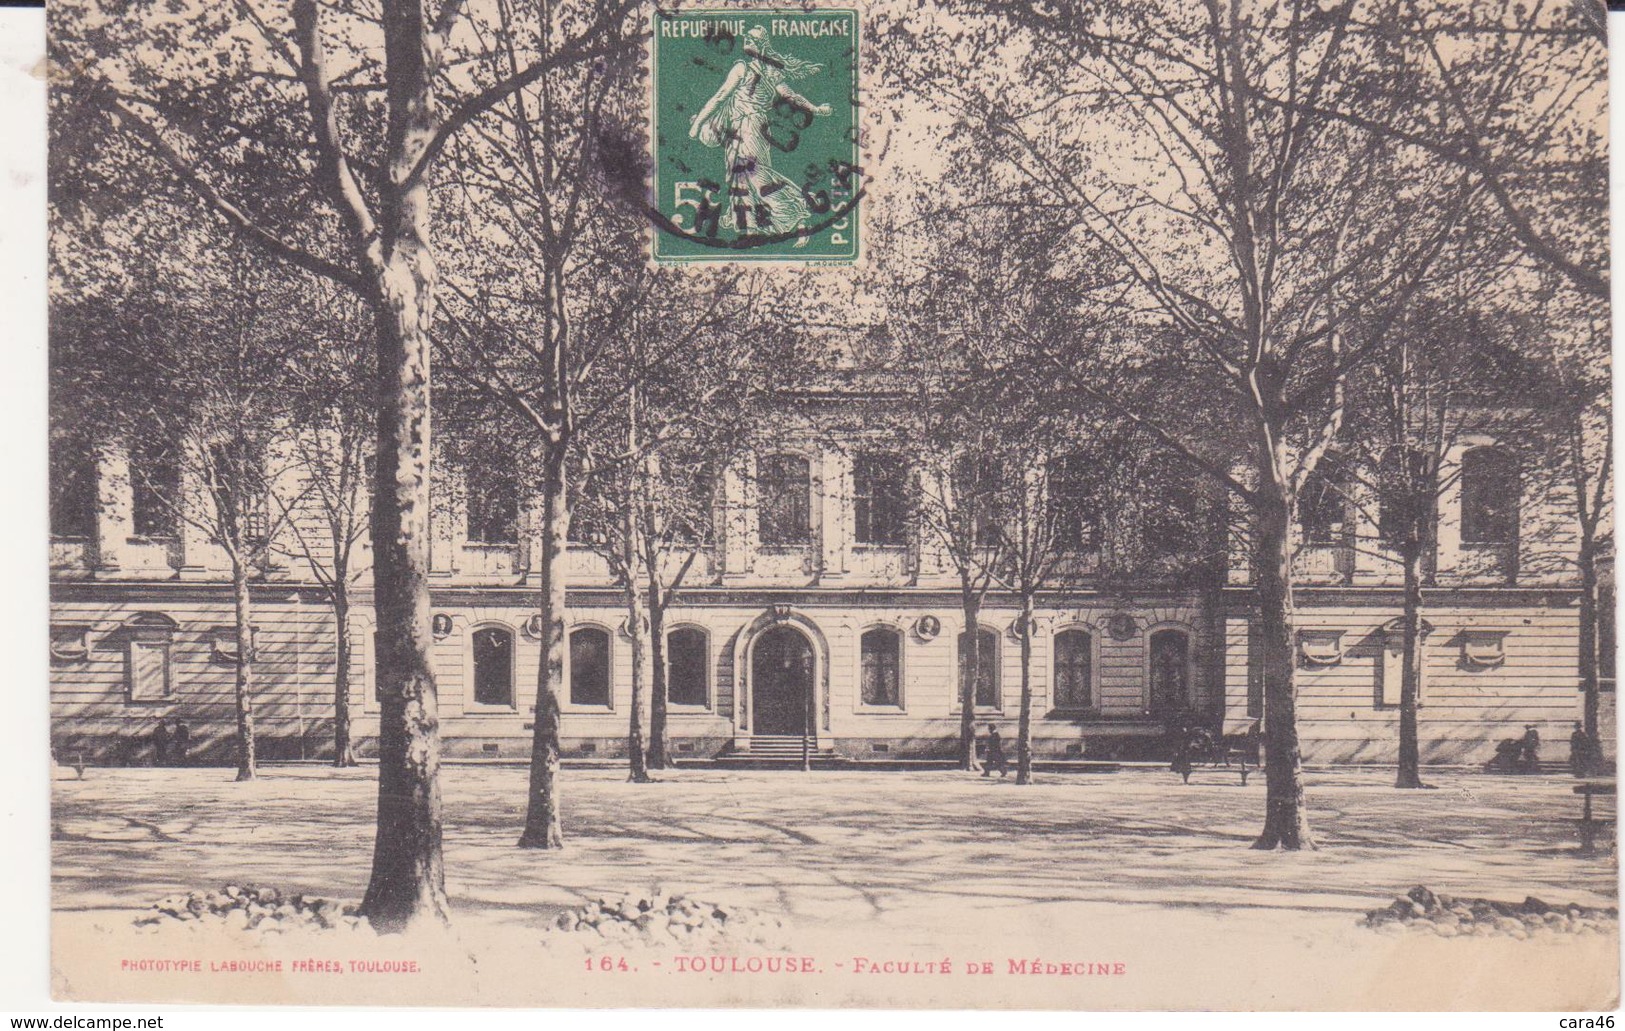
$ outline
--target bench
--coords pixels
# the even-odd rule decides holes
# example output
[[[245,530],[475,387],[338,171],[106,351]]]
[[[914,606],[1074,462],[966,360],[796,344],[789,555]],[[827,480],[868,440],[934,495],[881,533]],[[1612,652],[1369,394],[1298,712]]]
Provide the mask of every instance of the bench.
[[[1203,727],[1188,727],[1182,734],[1175,732],[1175,757],[1170,768],[1181,775],[1182,783],[1188,784],[1192,773],[1199,767],[1232,769],[1239,773],[1241,785],[1246,786],[1250,773],[1257,765],[1260,719],[1226,723],[1218,737]]]
[[[1573,793],[1583,796],[1583,810],[1580,822],[1581,852],[1587,855],[1595,854],[1596,837],[1598,828],[1612,826],[1616,820],[1596,818],[1593,809],[1593,798],[1598,796],[1609,797],[1616,796],[1616,782],[1610,778],[1606,780],[1587,780],[1573,786]]]

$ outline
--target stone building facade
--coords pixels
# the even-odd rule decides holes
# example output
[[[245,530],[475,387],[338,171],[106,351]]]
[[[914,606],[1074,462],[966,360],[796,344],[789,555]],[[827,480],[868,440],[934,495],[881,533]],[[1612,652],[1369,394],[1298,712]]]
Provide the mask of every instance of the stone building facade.
[[[942,757],[952,753],[959,726],[955,668],[964,627],[957,576],[944,553],[897,502],[896,477],[914,474],[906,460],[820,433],[788,433],[775,449],[742,456],[718,478],[715,527],[666,622],[671,740],[679,757],[747,751],[809,731],[818,750],[857,759]],[[51,699],[56,749],[105,761],[141,761],[158,719],[187,723],[197,756],[229,757],[234,726],[232,605],[224,555],[187,521],[167,516],[148,494],[170,483],[184,496],[183,472],[131,468],[141,457],[105,445],[88,453],[75,481],[58,485],[52,544]],[[1562,492],[1519,472],[1518,455],[1491,438],[1464,440],[1450,455],[1454,487],[1444,495],[1424,614],[1421,734],[1424,762],[1483,762],[1499,740],[1534,725],[1559,759],[1580,711],[1576,580]],[[1236,543],[1226,569],[1188,583],[1091,585],[1086,557],[1069,584],[1039,597],[1031,668],[1034,752],[1052,758],[1157,757],[1168,717],[1186,707],[1233,731],[1262,714],[1246,548]],[[534,622],[540,530],[535,505],[461,485],[450,469],[435,507],[431,586],[442,737],[448,756],[519,759],[528,755],[541,645]],[[1399,566],[1382,548],[1367,506],[1347,500],[1307,507],[1296,590],[1301,733],[1307,762],[1393,762],[1397,743]],[[333,613],[297,548],[273,543],[254,581],[256,714],[262,756],[282,760],[330,755],[336,632]],[[572,547],[568,557],[569,646],[563,729],[566,757],[624,755],[632,685],[625,609],[604,561],[588,547]],[[977,721],[1000,723],[1013,738],[1021,685],[1017,598],[994,588],[982,606]],[[376,738],[370,597],[363,577],[349,623],[354,731],[365,756]],[[1612,737],[1612,695],[1604,705]]]

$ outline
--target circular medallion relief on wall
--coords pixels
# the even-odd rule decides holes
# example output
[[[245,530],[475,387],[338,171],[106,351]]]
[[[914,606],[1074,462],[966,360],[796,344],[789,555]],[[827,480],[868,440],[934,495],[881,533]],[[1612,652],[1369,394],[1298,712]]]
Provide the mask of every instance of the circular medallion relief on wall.
[[[921,641],[931,641],[941,633],[941,622],[935,615],[925,615],[916,620],[915,631]]]
[[[1119,612],[1111,615],[1106,619],[1106,629],[1113,639],[1120,641],[1128,640],[1134,636],[1139,626],[1132,614]]]

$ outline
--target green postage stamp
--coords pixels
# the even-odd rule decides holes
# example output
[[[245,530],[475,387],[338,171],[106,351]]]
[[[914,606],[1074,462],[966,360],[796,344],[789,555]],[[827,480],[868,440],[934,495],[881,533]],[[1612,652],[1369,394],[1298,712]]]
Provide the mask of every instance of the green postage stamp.
[[[858,154],[857,74],[859,21],[856,10],[829,8],[742,8],[655,12],[653,28],[653,101],[652,106],[654,258],[663,263],[706,261],[854,261],[859,254],[858,217],[862,190]]]

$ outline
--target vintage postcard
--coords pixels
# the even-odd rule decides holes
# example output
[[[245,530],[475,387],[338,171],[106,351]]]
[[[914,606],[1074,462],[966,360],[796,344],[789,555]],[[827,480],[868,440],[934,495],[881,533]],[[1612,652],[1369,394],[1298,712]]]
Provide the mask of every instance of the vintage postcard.
[[[632,0],[56,0],[49,10],[51,975],[58,1000],[270,1005],[818,1007],[1124,1010],[1613,1010],[1620,997],[1605,16],[1593,0],[1507,6],[1440,0],[1046,3],[991,0],[654,4]]]

